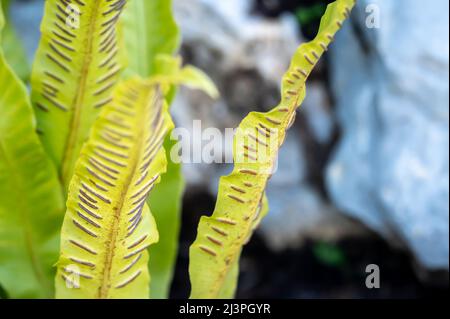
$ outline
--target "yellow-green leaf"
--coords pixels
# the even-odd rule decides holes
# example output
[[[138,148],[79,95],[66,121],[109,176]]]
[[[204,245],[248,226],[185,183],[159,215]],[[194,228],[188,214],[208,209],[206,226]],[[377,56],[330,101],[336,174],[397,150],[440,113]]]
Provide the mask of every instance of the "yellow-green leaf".
[[[6,7],[8,6],[4,4],[6,3],[1,2],[1,0],[0,1],[0,32],[0,41],[2,38],[2,33],[5,23],[4,15],[3,14],[4,7]]]
[[[178,47],[180,38],[179,29],[172,16],[172,0],[132,0],[125,9],[123,21],[128,67],[124,73],[126,77],[138,74],[143,77],[148,77],[154,74],[158,64],[156,57],[161,54],[169,55],[174,54]],[[169,157],[167,171],[162,178],[161,182],[151,195],[148,202],[154,214],[160,235],[160,241],[156,244],[151,246],[150,251],[152,259],[148,266],[152,275],[151,286],[151,298],[167,298],[173,274],[177,254],[181,207],[181,202],[184,189],[184,182],[181,170],[181,164],[174,163]],[[166,138],[165,149],[169,150],[173,142]],[[175,95],[176,89],[172,87],[171,94]],[[171,195],[171,201],[166,200],[167,194]]]
[[[51,162],[47,157],[36,133],[32,107],[29,101],[25,87],[11,69],[0,49],[0,283],[12,298],[53,298],[53,285],[54,269],[52,265],[57,261],[58,249],[59,229],[62,221],[63,199],[56,172]],[[0,30],[3,25],[3,18],[0,6]]]
[[[308,43],[301,45],[295,54],[288,70],[283,79],[282,88],[282,100],[278,106],[266,113],[250,113],[241,123],[236,133],[234,141],[234,158],[235,164],[233,172],[228,176],[221,178],[216,206],[212,217],[202,217],[199,224],[197,237],[190,249],[190,262],[189,269],[191,281],[191,298],[214,298],[221,297],[229,275],[238,260],[242,248],[252,233],[255,223],[259,219],[264,207],[263,195],[268,181],[274,170],[277,154],[285,138],[287,130],[295,119],[296,110],[305,97],[305,82],[317,62],[328,46],[355,4],[355,0],[338,0],[328,6],[315,39]]]
[[[171,0],[132,0],[127,6],[124,12],[123,23],[128,66],[124,76],[128,77],[137,74],[143,77],[152,77],[155,83],[163,85],[166,89],[170,88],[172,95],[176,92],[176,86],[182,84],[193,88],[206,90],[209,95],[217,96],[217,91],[212,83],[204,73],[192,67],[181,68],[181,59],[173,56],[178,48],[180,40],[179,29],[173,17]],[[151,291],[151,298],[167,298],[177,254],[181,204],[184,187],[181,164],[175,163],[169,158],[167,173],[163,176],[160,184],[149,199],[149,204],[153,211],[161,237],[160,241],[149,249],[153,257],[149,265],[152,274]],[[167,139],[165,143],[166,152],[169,153],[174,142]],[[166,201],[166,194],[170,194],[172,200]]]
[[[63,186],[67,189],[81,148],[100,109],[111,100],[111,93],[124,63],[120,42],[120,30],[116,27],[126,0],[80,0],[74,1],[46,0],[44,16],[41,26],[41,39],[33,67],[31,80],[32,88],[32,101],[35,107],[39,130],[45,149],[57,166]]]
[[[215,85],[209,77],[202,71],[192,66],[188,65],[183,67],[181,58],[167,55],[159,55],[156,57],[155,64],[154,73],[151,78],[155,82],[166,86],[175,85],[177,86],[182,85],[192,89],[198,89],[203,91],[208,94],[212,98],[218,98],[219,93]]]
[[[30,72],[30,68],[25,51],[25,50],[21,41],[17,35],[16,31],[13,25],[10,21],[6,21],[3,32],[3,47],[4,55],[9,64],[18,76],[18,77],[24,81],[28,81]],[[3,0],[2,3],[4,12],[8,17],[7,12],[9,11],[9,7],[10,1]]]
[[[230,268],[230,270],[224,280],[224,283],[217,296],[217,298],[222,299],[230,299],[234,298],[235,292],[237,288],[238,279],[239,273],[239,262],[242,250],[236,255],[238,256],[234,262],[234,263]],[[247,240],[244,242],[247,243],[250,239],[254,230],[258,227],[261,221],[267,214],[269,209],[267,197],[264,194],[263,198],[262,205],[260,212],[254,220],[252,227],[252,231],[248,235]]]
[[[159,242],[151,246],[149,250],[152,257],[149,263],[149,269],[152,276],[150,297],[160,299],[168,297],[176,260],[178,249],[179,232],[181,221],[181,214],[182,196],[184,192],[185,182],[183,177],[181,164],[173,162],[168,156],[171,148],[176,142],[166,138],[164,145],[168,157],[167,172],[162,177],[161,183],[156,187],[150,196],[148,202],[155,218],[160,236]]]
[[[162,146],[166,135],[173,126],[160,88],[146,81],[134,79],[119,85],[114,92],[113,99],[104,109],[95,123],[88,141],[83,148],[70,187],[67,210],[62,231],[61,253],[56,280],[57,298],[149,298],[148,247],[159,239],[155,223],[146,203],[148,195],[166,169],[166,158]]]
[[[127,74],[132,75],[138,74],[143,77],[148,77],[154,73],[156,55],[162,54],[173,55],[178,48],[180,40],[179,29],[172,15],[172,0],[133,0],[128,3],[124,13],[123,26],[124,24],[125,43],[128,62]]]
[[[149,268],[154,276],[152,283],[152,298],[167,298],[171,282],[177,254],[181,204],[185,184],[183,179],[181,163],[174,163],[169,156],[168,172],[162,177],[162,182],[149,199],[149,204],[154,212],[161,238],[160,242],[150,248],[155,258],[150,261]],[[155,59],[155,66],[150,81],[163,87],[165,92],[171,93],[177,85],[184,85],[194,89],[199,89],[204,91],[214,98],[218,96],[218,92],[215,86],[208,76],[201,71],[191,66],[182,67],[181,62],[181,58],[167,55],[158,55]],[[172,148],[177,142],[167,138],[165,145],[165,149],[168,156]],[[167,202],[166,197],[169,193],[173,200]]]

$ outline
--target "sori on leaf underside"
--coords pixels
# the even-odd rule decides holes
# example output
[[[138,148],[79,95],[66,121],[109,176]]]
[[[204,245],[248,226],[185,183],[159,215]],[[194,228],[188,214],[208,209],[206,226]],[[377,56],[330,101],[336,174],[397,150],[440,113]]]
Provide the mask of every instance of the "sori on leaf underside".
[[[60,298],[147,298],[149,294],[148,247],[158,240],[157,228],[146,201],[149,193],[159,181],[166,168],[165,152],[162,146],[166,135],[173,127],[164,98],[159,86],[134,79],[119,85],[115,91],[111,102],[105,106],[93,127],[88,141],[83,147],[70,185],[67,209],[61,236],[61,254],[58,264],[58,272],[56,280],[56,296]]]

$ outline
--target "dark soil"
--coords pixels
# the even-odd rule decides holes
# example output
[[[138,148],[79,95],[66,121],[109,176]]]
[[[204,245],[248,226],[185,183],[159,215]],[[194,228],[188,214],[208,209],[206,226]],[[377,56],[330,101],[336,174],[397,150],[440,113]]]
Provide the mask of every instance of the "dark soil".
[[[425,283],[419,279],[413,267],[414,263],[411,257],[404,251],[393,249],[381,238],[368,232],[367,238],[348,238],[332,246],[342,253],[343,259],[336,263],[328,262],[319,256],[316,251],[318,243],[310,240],[301,248],[275,252],[271,251],[260,236],[256,234],[244,249],[240,264],[240,274],[238,290],[236,297],[244,299],[257,298],[404,298],[442,297],[448,294],[448,286],[442,283],[448,282],[448,273],[427,274],[437,279],[437,284]],[[214,198],[204,193],[186,198],[184,204],[183,221],[180,242],[180,247],[171,295],[172,298],[188,298],[190,289],[188,271],[188,259],[189,248],[196,236],[196,228],[201,215],[210,214],[214,207]],[[365,269],[368,264],[377,264],[380,268],[380,289],[368,289],[365,285],[366,274]]]

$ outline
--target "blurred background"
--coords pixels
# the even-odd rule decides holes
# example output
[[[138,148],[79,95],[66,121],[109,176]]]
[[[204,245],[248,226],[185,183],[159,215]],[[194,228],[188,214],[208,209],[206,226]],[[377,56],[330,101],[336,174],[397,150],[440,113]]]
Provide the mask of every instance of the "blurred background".
[[[244,249],[237,298],[390,298],[435,297],[448,293],[449,245],[449,6],[448,0],[358,0],[358,4],[328,53],[315,70],[307,86],[307,97],[280,153],[278,169],[268,188],[270,212],[251,241]],[[175,122],[180,127],[192,128],[193,120],[202,120],[202,127],[234,128],[248,112],[268,110],[278,104],[281,78],[297,45],[314,37],[328,0],[174,0],[175,13],[183,34],[182,54],[185,62],[198,66],[211,76],[221,92],[221,98],[215,102],[199,92],[181,89],[173,107]],[[199,217],[213,212],[219,177],[231,171],[227,164],[190,164],[183,167],[188,185],[183,205],[183,221],[180,239],[180,249],[171,296],[184,299],[189,293],[187,266],[189,245],[194,241]],[[43,0],[16,0],[12,3],[11,16],[30,63],[38,43]],[[380,289],[368,289],[365,284],[369,263],[380,267]]]

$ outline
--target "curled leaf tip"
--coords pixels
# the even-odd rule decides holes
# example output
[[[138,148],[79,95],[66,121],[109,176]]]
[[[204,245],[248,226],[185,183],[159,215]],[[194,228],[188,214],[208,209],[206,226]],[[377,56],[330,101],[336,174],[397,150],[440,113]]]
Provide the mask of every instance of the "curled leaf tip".
[[[193,89],[197,89],[202,91],[209,95],[211,98],[216,99],[219,97],[219,92],[214,83],[206,73],[192,65],[182,66],[182,62],[181,57],[177,56],[174,57],[169,55],[158,55],[155,61],[155,74],[149,80],[160,84],[168,88],[172,85],[181,85]]]

